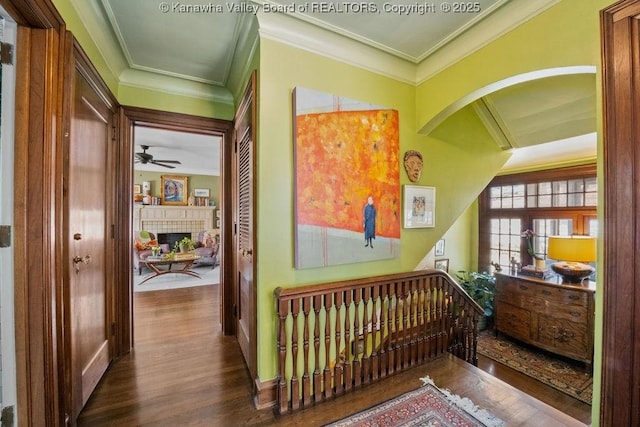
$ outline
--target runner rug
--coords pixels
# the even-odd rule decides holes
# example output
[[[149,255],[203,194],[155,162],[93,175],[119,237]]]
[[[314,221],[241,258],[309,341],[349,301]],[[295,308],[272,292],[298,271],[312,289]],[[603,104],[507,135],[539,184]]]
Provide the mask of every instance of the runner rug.
[[[569,361],[562,360],[542,352],[533,351],[512,341],[495,337],[492,331],[485,331],[479,335],[477,349],[478,353],[548,385],[585,403],[590,405],[592,401],[592,391],[593,381],[590,373],[585,372],[584,368],[577,363],[573,364]]]
[[[326,427],[365,426],[387,427],[392,426],[426,426],[443,427],[454,426],[458,427],[471,426],[486,426],[490,427],[505,426],[504,422],[487,411],[480,409],[469,399],[460,397],[437,387],[430,378],[422,378],[424,385],[418,389],[407,393],[378,405],[327,425]]]

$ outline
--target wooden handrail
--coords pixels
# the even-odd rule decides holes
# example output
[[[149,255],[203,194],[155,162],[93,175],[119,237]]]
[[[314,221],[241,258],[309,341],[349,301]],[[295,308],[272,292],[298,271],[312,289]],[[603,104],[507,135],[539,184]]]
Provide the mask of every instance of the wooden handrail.
[[[443,270],[428,269],[417,271],[288,288],[278,288],[274,291],[278,318],[277,348],[278,354],[278,412],[283,413],[298,409],[384,378],[395,373],[426,362],[449,352],[473,364],[477,364],[477,322],[483,314],[482,308]]]

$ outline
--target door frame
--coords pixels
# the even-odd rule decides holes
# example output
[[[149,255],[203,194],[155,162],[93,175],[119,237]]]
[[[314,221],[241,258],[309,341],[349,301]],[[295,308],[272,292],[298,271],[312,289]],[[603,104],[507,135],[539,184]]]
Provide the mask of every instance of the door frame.
[[[600,424],[604,426],[636,425],[640,423],[640,342],[640,267],[637,262],[640,252],[638,241],[640,234],[640,213],[637,208],[640,203],[640,185],[637,172],[640,168],[640,139],[638,125],[640,121],[639,73],[640,68],[639,27],[640,0],[622,0],[601,11],[601,37],[603,104],[603,175],[605,200],[603,218],[604,240],[603,289],[598,291],[603,301],[602,340],[602,360],[600,400]]]
[[[63,75],[60,71],[64,64],[60,46],[65,36],[64,22],[50,0],[35,0],[28,2],[17,0],[0,0],[4,9],[18,25],[15,61],[16,77],[14,152],[14,293],[17,399],[16,418],[21,425],[60,425],[65,418],[64,356],[64,329],[62,325],[64,272],[62,221],[63,197],[62,185],[63,169],[62,126],[57,126],[61,113]]]
[[[122,248],[131,248],[133,202],[133,175],[134,161],[133,130],[136,125],[160,129],[197,133],[221,137],[221,190],[219,207],[221,211],[221,244],[222,250],[220,254],[221,318],[222,330],[225,335],[235,335],[236,329],[233,308],[235,301],[235,292],[233,288],[232,257],[225,255],[232,246],[232,228],[227,225],[232,223],[232,194],[230,186],[232,170],[230,166],[233,152],[233,122],[229,121],[137,107],[121,106],[121,115],[119,164],[124,166],[120,169],[118,187],[125,190],[119,191],[124,211],[119,214],[121,222],[117,238],[122,244]],[[116,292],[117,307],[116,312],[117,345],[119,354],[125,354],[133,345],[133,288],[131,271],[133,271],[132,259],[128,251],[122,251],[127,253],[126,268],[119,269],[120,276],[117,282],[122,285]]]

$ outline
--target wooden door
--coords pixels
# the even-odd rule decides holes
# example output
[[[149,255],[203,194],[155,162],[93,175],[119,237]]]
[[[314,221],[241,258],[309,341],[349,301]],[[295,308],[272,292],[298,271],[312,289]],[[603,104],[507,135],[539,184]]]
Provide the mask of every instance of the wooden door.
[[[256,255],[254,251],[255,244],[254,229],[254,196],[255,178],[254,169],[256,105],[255,98],[256,74],[254,72],[238,108],[235,119],[235,143],[234,208],[236,223],[234,241],[234,250],[236,262],[236,289],[237,337],[252,378],[256,377],[257,370],[256,361],[256,293],[254,280]]]
[[[68,216],[67,226],[69,251],[69,304],[70,348],[71,414],[74,421],[111,361],[110,337],[111,313],[109,309],[110,293],[108,286],[108,271],[112,269],[111,260],[107,255],[111,249],[108,235],[110,202],[115,189],[111,184],[109,144],[112,138],[113,115],[108,105],[81,67],[76,67],[72,80],[71,112],[68,149],[69,153],[67,170],[68,180],[66,189]]]

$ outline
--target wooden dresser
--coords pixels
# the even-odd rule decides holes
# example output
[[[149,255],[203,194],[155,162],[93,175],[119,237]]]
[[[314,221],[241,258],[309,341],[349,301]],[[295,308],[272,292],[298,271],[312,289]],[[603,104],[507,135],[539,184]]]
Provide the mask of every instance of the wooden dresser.
[[[584,282],[584,284],[564,284],[559,276],[544,280],[527,276],[502,273],[495,273],[497,293],[495,300],[495,320],[496,330],[524,342],[563,356],[584,362],[590,367],[593,359],[595,282]]]

